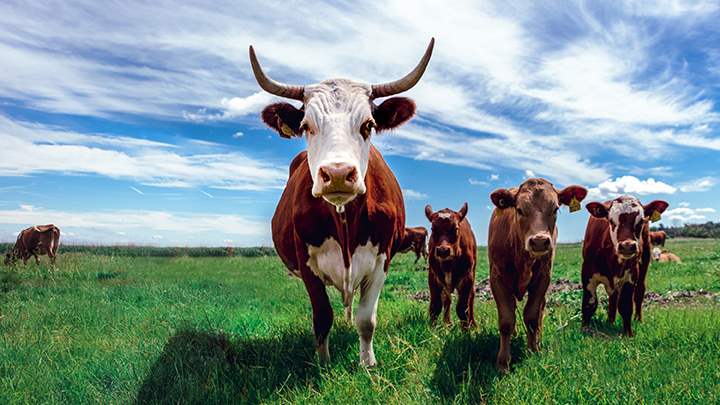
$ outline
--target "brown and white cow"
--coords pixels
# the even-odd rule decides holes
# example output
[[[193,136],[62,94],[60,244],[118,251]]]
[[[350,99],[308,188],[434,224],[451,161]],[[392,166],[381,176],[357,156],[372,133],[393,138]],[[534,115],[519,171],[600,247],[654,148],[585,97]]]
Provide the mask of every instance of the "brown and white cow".
[[[515,331],[516,318],[515,313],[517,302],[527,294],[528,298],[523,314],[527,338],[527,346],[529,351],[539,351],[540,347],[545,301],[545,295],[549,285],[554,257],[557,237],[557,215],[561,204],[569,205],[571,212],[578,210],[580,201],[586,197],[587,190],[580,186],[569,186],[559,191],[549,181],[539,178],[531,178],[522,183],[518,188],[496,190],[491,195],[491,200],[496,207],[493,211],[489,227],[488,251],[490,270],[490,286],[497,306],[500,338],[500,345],[495,366],[502,371],[507,371],[511,360],[510,347],[511,336]]]
[[[38,265],[39,263],[39,255],[47,255],[54,266],[59,246],[60,230],[57,226],[50,224],[47,225],[41,225],[30,227],[21,231],[18,236],[15,244],[11,250],[6,253],[5,260],[6,265],[14,264],[18,259],[22,259],[25,265],[28,259],[33,255]]]
[[[405,253],[411,251],[415,253],[416,257],[415,264],[422,257],[427,259],[428,255],[427,246],[427,240],[428,232],[426,228],[421,226],[419,227],[405,227],[405,235],[399,250],[400,253]]]
[[[404,201],[397,180],[379,152],[371,143],[372,131],[379,132],[399,127],[415,114],[415,103],[408,98],[392,97],[377,106],[372,100],[407,91],[419,81],[429,62],[434,44],[433,38],[420,62],[408,75],[394,82],[372,85],[341,79],[328,80],[308,86],[293,86],[278,83],[265,75],[251,46],[250,59],[255,76],[261,88],[275,95],[300,101],[304,104],[299,108],[287,103],[277,103],[266,107],[262,113],[263,121],[285,138],[306,135],[307,149],[296,156],[290,166],[289,178],[272,220],[272,234],[275,248],[288,269],[303,280],[311,301],[316,346],[321,363],[330,360],[328,337],[333,320],[333,313],[325,285],[333,286],[342,293],[346,319],[352,320],[352,304],[354,292],[360,288],[360,299],[354,323],[360,338],[360,363],[372,367],[376,362],[372,344],[379,296],[384,283],[391,259],[398,250],[404,235],[405,219]]]
[[[581,278],[583,288],[582,315],[583,328],[587,328],[597,308],[597,299],[596,290],[599,284],[603,284],[609,297],[608,321],[614,324],[618,308],[623,320],[623,331],[628,336],[632,336],[631,320],[633,312],[633,299],[635,303],[635,319],[642,320],[642,306],[645,290],[645,280],[651,257],[651,246],[649,238],[649,222],[652,217],[655,221],[668,208],[668,202],[656,200],[644,206],[637,198],[630,196],[622,196],[610,201],[588,203],[586,207],[591,214],[587,226],[583,246],[583,260]]]
[[[666,232],[662,231],[650,231],[649,234],[650,241],[651,245],[656,246],[660,246],[664,247],[667,237],[667,236]]]
[[[429,204],[425,208],[425,214],[431,224],[431,233],[429,243],[429,264],[428,281],[430,296],[429,314],[431,322],[434,324],[442,309],[444,313],[443,319],[446,324],[451,324],[450,313],[451,298],[453,291],[457,291],[458,297],[456,308],[456,313],[461,322],[461,327],[468,328],[475,325],[474,310],[475,289],[474,291],[477,246],[476,240],[466,216],[468,211],[467,201],[457,212],[447,208],[434,212]]]
[[[662,249],[658,247],[654,247],[652,251],[652,260],[659,262],[665,262],[682,263],[680,257],[673,253],[665,249]]]

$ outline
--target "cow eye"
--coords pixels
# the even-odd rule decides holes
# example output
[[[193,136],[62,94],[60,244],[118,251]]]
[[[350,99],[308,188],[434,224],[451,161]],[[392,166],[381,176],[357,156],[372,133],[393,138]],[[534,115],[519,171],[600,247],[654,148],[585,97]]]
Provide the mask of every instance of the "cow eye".
[[[557,215],[558,211],[559,211],[559,207],[555,207],[553,211],[553,214],[556,215]]]
[[[371,119],[369,119],[362,124],[360,128],[360,133],[363,138],[366,139],[370,136],[372,128],[375,127],[375,122]]]
[[[525,214],[523,210],[519,208],[516,209],[518,210],[516,210],[519,215],[521,216],[525,216]]]

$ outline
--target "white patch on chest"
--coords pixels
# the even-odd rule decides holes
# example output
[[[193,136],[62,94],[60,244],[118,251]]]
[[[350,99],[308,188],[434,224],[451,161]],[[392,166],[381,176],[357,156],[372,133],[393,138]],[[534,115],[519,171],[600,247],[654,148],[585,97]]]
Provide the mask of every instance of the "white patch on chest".
[[[607,295],[611,295],[611,291],[609,281],[607,278],[598,274],[593,274],[586,288],[591,295],[590,304],[594,304],[597,300],[597,293],[596,291],[599,284],[604,285]]]
[[[347,270],[345,267],[340,244],[334,238],[327,238],[320,247],[308,245],[309,258],[307,263],[311,270],[327,285],[332,285],[342,293],[344,289],[344,276]],[[351,261],[348,283],[351,291],[356,290],[364,279],[371,275],[378,268],[377,264],[379,260],[384,263],[385,254],[379,254],[379,247],[371,244],[369,240],[366,244],[358,246],[352,256]],[[381,267],[380,271],[385,271]]]

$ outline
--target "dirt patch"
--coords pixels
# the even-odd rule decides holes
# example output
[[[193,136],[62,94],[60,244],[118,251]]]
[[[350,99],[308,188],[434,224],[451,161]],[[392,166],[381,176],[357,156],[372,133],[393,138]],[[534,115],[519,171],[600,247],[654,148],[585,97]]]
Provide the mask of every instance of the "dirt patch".
[[[675,291],[670,291],[664,294],[660,294],[655,292],[646,292],[644,303],[666,304],[677,303],[698,299],[712,299],[720,301],[720,294],[700,289],[696,291],[687,290]],[[581,291],[582,288],[580,284],[567,279],[558,279],[550,283],[547,294],[550,298],[552,294],[576,291]],[[488,278],[475,283],[476,299],[480,301],[488,301],[493,299]],[[428,290],[423,290],[412,294],[411,298],[418,301],[428,302],[430,297]]]

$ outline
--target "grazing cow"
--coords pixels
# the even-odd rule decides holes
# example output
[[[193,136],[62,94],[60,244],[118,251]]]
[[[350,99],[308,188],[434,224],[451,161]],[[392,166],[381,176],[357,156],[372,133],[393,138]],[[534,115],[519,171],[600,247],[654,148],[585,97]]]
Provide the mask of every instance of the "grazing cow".
[[[579,210],[581,201],[585,198],[588,190],[579,186],[569,186],[559,191],[549,181],[539,178],[531,178],[522,183],[518,188],[496,190],[490,196],[495,207],[490,220],[488,250],[490,269],[490,287],[497,306],[500,337],[500,345],[496,361],[496,367],[503,372],[508,372],[511,358],[510,349],[510,339],[515,330],[517,302],[522,299],[527,291],[528,298],[523,314],[527,337],[527,346],[530,351],[539,351],[541,338],[545,301],[545,295],[549,285],[554,257],[557,234],[556,218],[561,204],[568,205],[571,212]]]
[[[419,260],[421,256],[426,259],[428,258],[427,245],[427,240],[428,232],[426,228],[422,227],[405,227],[405,235],[402,243],[399,249],[399,253],[405,253],[412,250],[416,256],[415,264]]]
[[[622,196],[607,202],[590,202],[586,207],[590,214],[583,244],[583,260],[581,278],[583,289],[582,312],[582,324],[586,329],[597,308],[596,290],[599,284],[603,284],[609,297],[608,317],[609,323],[614,323],[618,309],[623,319],[623,329],[626,336],[633,336],[631,321],[633,310],[633,299],[636,307],[635,319],[642,320],[642,303],[645,291],[645,280],[651,256],[651,246],[649,236],[649,220],[656,221],[668,206],[667,202],[659,200],[643,205],[637,198],[630,196]]]
[[[456,313],[461,322],[462,327],[467,328],[475,325],[474,312],[474,301],[475,293],[474,288],[476,261],[477,244],[469,222],[466,218],[469,204],[465,203],[458,212],[447,208],[434,212],[429,204],[425,208],[425,214],[431,224],[431,234],[429,244],[429,265],[428,280],[430,296],[429,316],[433,325],[442,309],[444,313],[444,322],[450,325],[450,309],[452,292],[456,290],[458,294]]]
[[[660,262],[667,262],[682,263],[681,259],[677,255],[666,250],[658,248],[659,247],[654,247],[652,253],[653,260]]]
[[[650,231],[649,233],[650,243],[654,246],[660,246],[664,247],[667,237],[667,236],[666,232],[662,231]]]
[[[251,46],[249,51],[253,72],[260,87],[272,94],[303,102],[302,109],[287,103],[274,103],[262,111],[262,120],[285,138],[306,135],[307,149],[296,156],[290,165],[289,178],[272,219],[272,236],[276,250],[289,271],[303,280],[311,302],[316,346],[321,363],[330,360],[328,336],[333,320],[333,313],[325,285],[333,286],[342,293],[346,320],[352,320],[352,303],[355,290],[360,289],[360,298],[355,321],[360,340],[360,364],[373,367],[376,363],[372,344],[379,296],[385,280],[391,258],[396,254],[404,236],[405,214],[403,197],[397,181],[378,150],[371,143],[371,133],[390,130],[408,121],[415,114],[415,103],[408,98],[392,97],[377,106],[372,100],[407,91],[419,81],[429,62],[434,44],[432,39],[421,61],[409,74],[399,80],[383,84],[370,85],[343,79],[327,80],[314,85],[296,86],[280,84],[265,75]]]
[[[25,265],[28,259],[33,255],[38,265],[39,263],[39,255],[47,255],[54,266],[59,246],[60,229],[51,223],[47,225],[41,225],[30,227],[21,231],[18,236],[15,244],[11,250],[6,253],[5,260],[6,265],[14,264],[18,259],[22,259]]]

